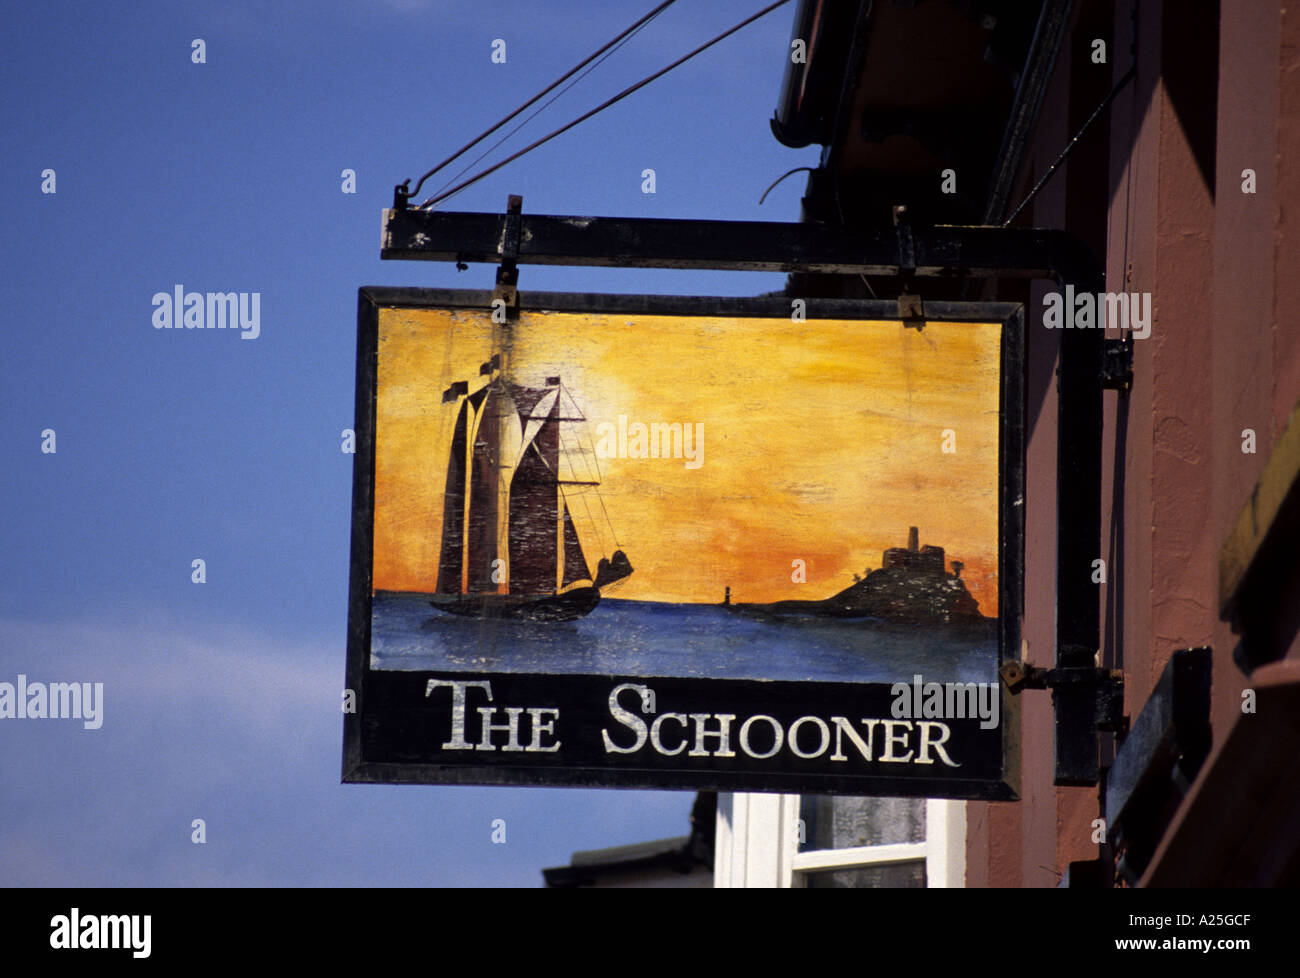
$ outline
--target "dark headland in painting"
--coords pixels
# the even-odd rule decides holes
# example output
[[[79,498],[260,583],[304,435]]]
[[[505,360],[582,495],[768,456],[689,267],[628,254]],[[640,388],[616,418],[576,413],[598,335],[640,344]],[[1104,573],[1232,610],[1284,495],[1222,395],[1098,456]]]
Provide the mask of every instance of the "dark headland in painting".
[[[739,614],[769,620],[797,620],[801,618],[868,618],[901,623],[926,624],[976,624],[994,620],[981,615],[977,601],[969,592],[960,576],[964,564],[953,560],[951,573],[946,569],[944,548],[935,546],[918,547],[918,528],[910,527],[908,546],[885,549],[880,567],[833,596],[822,600],[786,600],[768,603],[730,603],[730,588],[722,605]]]

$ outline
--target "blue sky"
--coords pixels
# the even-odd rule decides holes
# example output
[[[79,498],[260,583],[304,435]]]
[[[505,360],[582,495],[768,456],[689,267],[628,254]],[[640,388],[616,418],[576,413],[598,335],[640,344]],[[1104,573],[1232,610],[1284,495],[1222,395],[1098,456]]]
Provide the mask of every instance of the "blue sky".
[[[541,867],[566,863],[571,852],[686,833],[691,793],[339,785],[352,459],[340,451],[340,432],[353,424],[356,288],[366,285],[491,288],[492,267],[379,261],[380,214],[397,183],[419,175],[649,10],[652,0],[451,3],[429,0],[52,3],[9,9],[3,79],[3,365],[4,519],[0,524],[0,680],[104,682],[104,726],[92,732],[74,721],[0,720],[0,881],[21,885],[539,885]],[[770,135],[795,8],[791,3],[640,92],[447,202],[443,209],[498,212],[518,192],[528,213],[797,220],[803,175],[787,179],[759,207],[759,195],[787,169],[816,162],[816,147],[790,151]],[[490,158],[528,143],[760,8],[761,0],[681,0]],[[522,267],[522,290],[751,295],[783,287],[780,275]],[[261,292],[261,329],[254,341],[229,331],[154,330],[151,296],[180,284],[192,291]],[[190,843],[191,819],[206,819],[207,844]],[[491,844],[491,822],[506,819],[507,844]],[[342,169],[356,170],[357,194],[341,193]],[[207,584],[191,583],[192,559],[206,560]],[[493,39],[506,40],[506,64],[491,63]],[[656,194],[641,193],[644,168],[656,170]],[[41,193],[41,172],[55,170],[57,193]],[[206,64],[191,63],[193,39],[206,41]],[[41,453],[43,430],[55,430],[57,453]]]

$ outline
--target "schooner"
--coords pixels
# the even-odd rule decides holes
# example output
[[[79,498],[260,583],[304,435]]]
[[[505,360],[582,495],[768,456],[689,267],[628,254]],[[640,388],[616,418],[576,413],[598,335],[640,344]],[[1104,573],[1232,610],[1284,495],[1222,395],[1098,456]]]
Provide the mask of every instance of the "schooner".
[[[625,553],[616,547],[608,558],[601,556],[593,576],[570,510],[570,499],[599,486],[599,471],[593,463],[588,478],[578,478],[570,458],[568,477],[561,477],[562,426],[587,422],[559,377],[547,377],[542,387],[525,387],[503,378],[498,354],[479,368],[488,381],[471,394],[468,381],[455,382],[443,394],[441,403],[458,405],[446,474],[441,547],[436,592],[430,601],[437,610],[468,617],[502,617],[538,621],[569,621],[590,613],[600,601],[601,589],[625,578],[634,571]]]

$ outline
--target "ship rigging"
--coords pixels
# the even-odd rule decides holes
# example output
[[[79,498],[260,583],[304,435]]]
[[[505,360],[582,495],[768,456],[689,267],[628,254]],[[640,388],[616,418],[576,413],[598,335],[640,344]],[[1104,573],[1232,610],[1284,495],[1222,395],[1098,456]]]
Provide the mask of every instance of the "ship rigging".
[[[547,377],[542,387],[526,387],[504,379],[497,354],[479,368],[488,381],[471,394],[467,380],[454,383],[442,394],[442,405],[455,404],[457,409],[446,472],[441,549],[434,607],[447,613],[472,617],[501,617],[540,621],[569,621],[590,613],[600,601],[601,590],[627,578],[634,569],[609,528],[614,552],[600,558],[593,576],[570,506],[580,501],[591,517],[586,492],[594,493],[606,524],[609,519],[597,490],[600,474],[592,453],[590,465],[579,437],[565,437],[565,426],[586,425],[586,419],[558,376]],[[585,471],[576,471],[574,447]]]

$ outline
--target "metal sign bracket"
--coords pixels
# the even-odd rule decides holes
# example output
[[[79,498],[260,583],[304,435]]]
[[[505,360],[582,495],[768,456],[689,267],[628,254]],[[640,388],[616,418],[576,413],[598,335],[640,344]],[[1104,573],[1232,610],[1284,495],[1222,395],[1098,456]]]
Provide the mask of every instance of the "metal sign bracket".
[[[1026,689],[1051,689],[1055,695],[1085,694],[1095,702],[1095,728],[1099,731],[1125,734],[1129,720],[1123,713],[1124,695],[1124,675],[1122,670],[1106,669],[1094,665],[1095,657],[1091,650],[1084,648],[1068,648],[1061,651],[1056,668],[1046,669],[1017,660],[1005,662],[999,670],[1000,677],[1010,693],[1016,695]]]
[[[1133,377],[1133,349],[1131,336],[1126,336],[1121,339],[1104,339],[1102,349],[1101,384],[1104,389],[1111,389],[1119,392],[1120,397],[1126,397],[1132,385]]]
[[[759,222],[520,215],[517,210],[501,215],[411,210],[400,193],[385,216],[381,252],[382,259],[500,263],[496,294],[517,310],[517,264],[798,272],[892,277],[899,280],[898,317],[919,328],[927,311],[910,283],[925,278],[1048,278],[1079,293],[1104,291],[1104,272],[1089,248],[1071,234],[1054,229],[977,226],[911,226],[902,207],[895,210],[895,227],[855,227]],[[1132,381],[1132,349],[1129,340],[1107,341],[1100,330],[1070,329],[1060,336],[1057,433],[1056,668],[1043,678],[1044,688],[1052,688],[1056,719],[1054,777],[1057,785],[1093,785],[1100,777],[1097,716],[1113,719],[1113,686],[1091,675],[1094,651],[1101,643],[1096,587],[1089,577],[1101,536],[1102,389],[1128,390]]]
[[[498,249],[500,264],[496,272],[493,307],[498,309],[498,303],[502,303],[507,319],[511,321],[517,319],[519,310],[518,281],[518,266],[521,224],[522,196],[510,194],[502,224]]]

